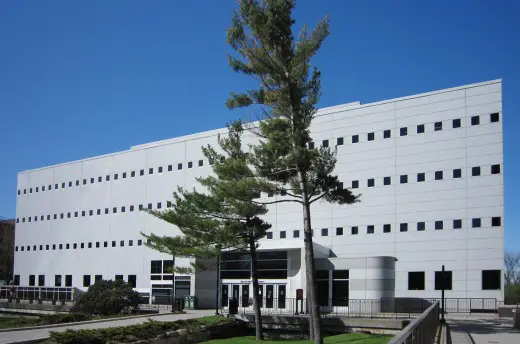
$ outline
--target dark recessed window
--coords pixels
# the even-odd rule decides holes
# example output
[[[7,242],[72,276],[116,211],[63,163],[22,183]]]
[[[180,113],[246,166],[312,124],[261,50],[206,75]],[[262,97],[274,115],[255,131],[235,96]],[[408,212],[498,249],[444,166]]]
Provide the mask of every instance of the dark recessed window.
[[[108,242],[106,241],[104,241],[104,246],[105,248],[108,247]]]
[[[403,184],[407,183],[408,181],[407,175],[401,175],[400,178],[400,183]]]
[[[442,122],[435,122],[434,125],[434,129],[435,131],[439,131],[442,130]]]
[[[162,173],[163,171],[163,167],[161,166],[159,167],[158,168],[158,173]]]
[[[367,234],[374,234],[374,225],[368,225],[367,228]]]
[[[70,249],[70,244],[67,243],[66,245],[66,249]]]
[[[476,166],[478,167],[472,167],[472,176],[480,176],[481,173],[480,168],[481,167]]]
[[[142,246],[142,241],[140,238],[138,241],[138,246]]]
[[[48,215],[47,216],[47,220],[50,220],[50,217],[52,216]]]
[[[391,225],[389,224],[384,224],[383,227],[383,233],[390,233],[391,231]]]
[[[435,221],[435,230],[442,230],[443,228],[443,221]]]
[[[267,232],[266,235],[266,239],[272,239],[273,237],[273,233],[271,232]]]
[[[493,113],[491,114],[490,115],[490,122],[499,122],[499,113]]]
[[[177,167],[179,169],[177,170],[182,170],[182,163],[179,163]]]
[[[149,174],[153,174],[154,173],[153,168],[149,168]]]
[[[384,180],[384,185],[391,185],[391,177],[387,176],[388,177],[384,177],[383,182]]]
[[[423,133],[425,132],[425,128],[424,124],[419,124],[421,125],[417,125],[417,133]]]
[[[442,180],[443,178],[443,171],[436,171],[435,174],[435,180]]]
[[[144,176],[144,169],[141,169],[139,173],[141,175],[139,176]],[[152,170],[153,172],[153,169]]]
[[[81,243],[80,246],[81,249],[85,248],[84,247],[84,243]]]
[[[105,208],[105,214],[109,214],[109,208]]]
[[[188,168],[192,168],[193,166],[193,162],[189,161],[188,164]]]
[[[172,165],[168,165],[168,170],[170,173],[173,169],[173,166]]]
[[[139,206],[139,210],[143,210],[143,206],[141,203]]]
[[[454,169],[453,172],[453,178],[461,178],[461,169]]]
[[[299,238],[300,236],[300,231],[298,230],[293,230],[293,238]]]
[[[336,230],[336,235],[343,235],[343,227],[337,227]]]
[[[471,117],[471,125],[479,125],[480,123],[479,116],[475,116]]]
[[[116,241],[112,241],[112,247],[116,247]]]
[[[83,287],[89,287],[91,284],[91,276],[89,275],[83,275]]]
[[[198,166],[201,167],[203,166],[203,160],[199,160],[198,162]]]
[[[485,290],[500,290],[501,288],[501,277],[502,273],[501,270],[483,270],[482,273],[482,289]]]
[[[359,135],[353,135],[352,138],[352,143],[358,143],[359,141]]]
[[[116,172],[114,175],[114,180],[117,180],[118,179],[118,175]]]
[[[492,221],[491,222],[492,226],[496,227],[497,226],[501,226],[501,217],[492,217]]]
[[[135,177],[135,171],[131,171],[130,177],[131,175],[131,177]]]
[[[491,174],[500,174],[500,165],[498,164],[494,165],[492,165],[491,168]]]
[[[435,290],[443,290],[441,289],[448,290],[452,290],[452,271],[435,271],[435,283],[434,281],[435,286]]]
[[[126,210],[126,207],[125,206],[121,206],[121,211],[123,214]]]
[[[98,182],[102,182],[102,178],[100,175],[98,178]]]
[[[122,178],[125,179],[126,179],[127,175],[127,173],[125,172],[122,173]]]
[[[161,209],[162,207],[162,203],[161,202],[157,202],[157,209]]]
[[[354,189],[359,187],[359,182],[358,180],[354,180],[353,182],[352,180],[352,188]]]
[[[128,246],[129,244],[129,246],[133,246],[133,240],[129,240]]]
[[[66,183],[64,182],[62,182],[62,188],[65,188],[66,187]]]
[[[101,209],[97,209],[97,213],[96,211],[97,215],[101,215]]]
[[[453,227],[454,229],[458,229],[462,228],[462,220],[460,219],[457,219],[453,220]]]
[[[374,178],[371,178],[367,180],[367,186],[370,187],[374,187],[375,183],[375,182]]]
[[[77,243],[74,243],[73,245],[73,249],[77,249]]]
[[[308,147],[310,150],[314,149],[315,145],[313,141],[309,141],[311,142],[308,142]]]
[[[113,207],[113,213],[117,213],[117,207]]]
[[[96,248],[99,248],[100,246],[100,242],[96,242]]]
[[[90,210],[89,213],[90,216],[94,215],[93,214],[93,210]]]
[[[131,205],[129,210],[131,211],[129,212],[133,212],[134,210],[134,205]]]
[[[359,233],[359,229],[358,226],[355,226],[351,227],[351,234],[353,235],[357,235]]]
[[[418,173],[417,176],[417,182],[424,182],[425,180],[425,173]]]
[[[383,135],[384,138],[386,139],[391,137],[391,130],[384,130]]]
[[[150,210],[152,209],[152,203],[149,203],[147,208]]]
[[[110,175],[106,175],[105,179],[106,181],[110,181]]]
[[[88,248],[92,248],[92,242],[89,242],[88,244]]]
[[[408,230],[408,223],[400,223],[400,232],[407,232]]]
[[[321,233],[322,236],[328,236],[328,228],[322,228]]]
[[[286,231],[280,231],[280,237],[281,239],[286,238]]]
[[[473,228],[477,228],[481,227],[481,219],[479,218],[473,218],[472,221],[472,226]]]
[[[92,176],[90,180],[91,184],[95,183],[95,178],[93,177]]]
[[[123,247],[124,245],[124,240],[121,240],[120,242],[120,246]]]
[[[417,230],[420,231],[424,231],[425,229],[425,222],[418,222],[417,225]]]
[[[329,141],[327,140],[323,140],[322,143],[322,147],[329,147]]]
[[[400,136],[406,136],[407,134],[407,127],[404,127],[400,128]]]
[[[373,132],[369,133],[367,135],[367,140],[369,141],[373,141],[375,137],[375,136]]]
[[[343,137],[338,137],[337,140],[337,145],[342,145],[344,144],[344,140]]]
[[[425,288],[425,273],[421,271],[422,272],[409,272],[408,275],[408,290],[424,290]]]
[[[461,119],[454,119],[452,122],[452,126],[453,128],[457,128],[461,127]]]

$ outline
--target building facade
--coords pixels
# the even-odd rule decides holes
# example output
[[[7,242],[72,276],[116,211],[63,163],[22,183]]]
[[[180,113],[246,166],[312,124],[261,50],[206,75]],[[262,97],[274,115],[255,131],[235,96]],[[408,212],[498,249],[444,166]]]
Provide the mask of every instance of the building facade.
[[[406,297],[429,298],[440,296],[440,271],[443,264],[447,270],[446,297],[503,299],[503,266],[504,226],[502,115],[502,80],[486,82],[367,104],[353,103],[320,109],[311,128],[313,140],[309,145],[336,147],[338,160],[336,170],[344,186],[361,195],[361,202],[353,205],[313,204],[312,219],[320,299],[323,304],[339,305],[349,299],[376,299],[384,297]],[[23,286],[70,286],[85,288],[97,279],[122,278],[133,283],[138,291],[155,295],[167,294],[172,285],[171,266],[172,258],[144,246],[141,232],[175,235],[181,232],[139,209],[165,209],[178,185],[190,188],[196,185],[195,178],[209,174],[212,168],[202,155],[201,146],[216,145],[217,134],[226,134],[225,128],[132,147],[125,151],[18,173],[15,274]],[[287,298],[294,298],[297,288],[306,289],[301,208],[296,203],[271,204],[265,219],[274,225],[261,244],[260,276],[264,302],[283,302]],[[233,296],[247,302],[251,290],[248,257],[240,254],[225,254],[222,258],[222,274],[221,303]],[[176,296],[189,294],[197,296],[202,307],[214,305],[216,295],[216,273],[212,270],[190,276],[175,276]],[[245,144],[255,143],[256,138],[248,132],[243,139]],[[188,264],[190,260],[177,258],[176,264]],[[261,195],[261,199],[272,200],[269,195]]]

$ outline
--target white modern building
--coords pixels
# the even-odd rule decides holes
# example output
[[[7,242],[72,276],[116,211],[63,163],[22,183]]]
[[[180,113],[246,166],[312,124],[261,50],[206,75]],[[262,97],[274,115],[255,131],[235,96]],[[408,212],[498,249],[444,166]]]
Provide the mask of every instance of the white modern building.
[[[336,171],[344,186],[361,195],[361,202],[353,205],[313,204],[312,213],[320,301],[325,304],[342,305],[347,299],[376,299],[389,297],[440,298],[440,271],[443,264],[448,272],[446,296],[452,298],[495,298],[503,301],[504,215],[503,178],[502,94],[501,79],[367,104],[353,103],[320,109],[312,126],[313,145],[336,147],[338,159]],[[195,178],[209,174],[212,168],[202,155],[201,146],[216,145],[217,134],[227,132],[220,129],[136,146],[125,151],[18,173],[15,267],[16,282],[21,286],[74,287],[84,288],[98,279],[122,278],[133,283],[140,292],[159,295],[170,291],[173,277],[167,272],[173,258],[147,248],[140,233],[179,234],[177,229],[138,209],[165,209],[173,191],[180,185],[190,188],[195,185]],[[274,225],[261,244],[260,278],[266,307],[272,307],[273,299],[282,309],[285,298],[294,298],[297,288],[306,289],[301,208],[296,204],[283,203],[270,206],[266,219]],[[221,300],[224,304],[231,295],[247,300],[251,291],[248,257],[241,253],[223,255]],[[210,307],[216,302],[216,274],[214,270],[191,276],[176,276],[176,295],[196,295],[201,306]],[[245,138],[246,143],[253,143],[256,139],[248,133]],[[178,264],[188,264],[187,259],[177,259]]]

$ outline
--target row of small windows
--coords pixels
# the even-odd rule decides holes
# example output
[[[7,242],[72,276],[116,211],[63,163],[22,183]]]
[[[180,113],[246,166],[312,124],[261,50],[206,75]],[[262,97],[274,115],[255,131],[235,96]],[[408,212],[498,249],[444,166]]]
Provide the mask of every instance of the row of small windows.
[[[451,229],[462,229],[463,225],[463,219],[454,219],[452,220],[444,220],[434,221],[432,226],[434,230],[440,230],[447,229],[451,221]],[[417,231],[424,231],[427,229],[426,222],[418,222],[414,223],[400,223],[398,227],[400,232],[408,232],[409,228],[411,230],[414,224]],[[471,228],[479,228],[483,226],[483,218],[471,218]],[[501,217],[491,217],[490,222],[492,227],[500,227],[502,224]],[[380,226],[382,233],[392,233],[392,224],[382,224]],[[366,234],[374,234],[376,230],[376,225],[366,225]],[[359,235],[361,226],[351,226],[350,231],[351,235]],[[335,231],[336,236],[342,236],[345,232],[344,227],[337,227]],[[321,236],[324,237],[329,236],[329,228],[321,228]],[[283,239],[287,238],[287,231],[283,230],[279,232],[279,238]],[[300,230],[293,230],[293,238],[300,238]],[[267,239],[273,239],[273,232],[269,231],[266,236]],[[313,230],[313,237],[315,234]],[[488,221],[488,218],[484,219]]]
[[[107,174],[103,179],[103,176],[93,177],[89,179],[85,178],[81,180],[71,181],[61,183],[61,188],[64,189],[68,187],[78,186],[82,185],[93,184],[97,181],[99,183],[103,182],[104,179],[107,182],[113,178],[113,180],[118,180],[121,176],[121,179],[126,179],[129,175],[130,179],[136,177],[137,173],[136,171],[130,171],[132,172],[114,173],[113,175]],[[52,183],[47,186],[44,185],[40,187],[38,185],[37,187],[20,190],[18,190],[18,195],[36,192],[40,192],[51,191],[53,187]],[[163,173],[163,167],[159,166],[156,170],[153,168],[148,168],[148,175],[152,175],[156,173],[160,174]],[[177,170],[183,170],[183,164],[178,162],[177,166]],[[141,169],[138,173],[140,177],[145,175],[145,169]],[[199,168],[200,167],[204,166],[204,161],[199,159],[198,164]],[[168,165],[166,169],[170,172],[173,171],[173,165]],[[193,162],[186,163],[188,168],[193,168]],[[60,183],[55,183],[54,188],[56,190],[60,188]],[[211,161],[208,162],[212,165],[214,163]]]
[[[87,210],[71,212],[63,213],[58,214],[56,213],[51,216],[51,214],[37,216],[31,217],[27,217],[17,218],[16,222],[18,223],[22,222],[22,223],[35,221],[33,222],[41,221],[54,219],[55,220],[68,218],[66,219],[81,217],[99,215],[105,214],[107,215],[111,213],[116,215],[118,212],[124,213],[128,211],[133,212],[137,209],[141,210],[145,209],[143,204],[135,205],[108,208],[104,208],[104,212],[102,209],[92,210]],[[157,202],[155,209],[159,210],[163,208],[162,202]],[[153,209],[153,203],[148,203],[146,209],[151,210]],[[166,205],[167,207],[171,207],[171,202],[167,200]]]
[[[39,251],[47,250],[67,250],[71,249],[98,248],[104,247],[105,248],[109,247],[109,241],[100,242],[76,243],[57,244],[37,245],[28,245],[24,246],[20,245],[15,247],[15,251],[32,251],[37,251],[39,247]],[[134,247],[134,240],[128,240],[127,246]],[[125,240],[119,240],[119,247],[125,247]],[[138,247],[143,245],[142,239],[138,239],[136,243]],[[111,243],[111,247],[118,247],[117,241],[113,240]]]
[[[439,131],[443,130],[443,121],[433,122],[433,131]],[[452,128],[459,128],[462,126],[460,117],[459,118],[451,120],[451,124]],[[417,134],[421,134],[426,132],[426,124],[420,124],[416,126],[416,130]],[[480,115],[470,117],[470,122],[472,126],[480,124]],[[382,131],[382,139],[388,139],[392,137],[392,130],[388,129]],[[490,123],[499,122],[499,113],[490,113]],[[399,130],[399,136],[407,136],[409,127],[400,127]],[[351,136],[351,142],[354,144],[360,142],[360,134],[356,134]],[[367,141],[374,141],[376,137],[374,132],[370,132],[366,134],[367,136]],[[344,144],[344,137],[338,137],[336,140],[336,145],[339,146]],[[327,139],[322,141],[322,147],[329,147],[329,140]],[[314,149],[314,142],[312,141],[308,144],[310,149]]]
[[[501,290],[501,270],[481,270],[481,286],[482,290]],[[434,286],[435,290],[452,290],[453,271],[444,271],[444,276],[442,271],[435,271],[435,277]],[[425,271],[414,271],[412,272],[408,272],[408,290],[425,290]]]
[[[68,287],[72,287],[72,275],[65,275],[65,279],[63,282],[63,275],[54,275],[54,287],[61,287],[63,286]],[[89,287],[91,284],[91,275],[83,275],[83,287]],[[136,286],[136,275],[128,275],[128,282],[134,289]],[[38,275],[38,286],[42,287],[47,286],[45,283],[45,275]],[[29,286],[36,286],[36,275],[29,275]],[[103,279],[103,275],[94,275],[94,283]],[[115,280],[123,280],[123,275],[115,275]],[[15,275],[17,276],[19,282],[19,275]]]

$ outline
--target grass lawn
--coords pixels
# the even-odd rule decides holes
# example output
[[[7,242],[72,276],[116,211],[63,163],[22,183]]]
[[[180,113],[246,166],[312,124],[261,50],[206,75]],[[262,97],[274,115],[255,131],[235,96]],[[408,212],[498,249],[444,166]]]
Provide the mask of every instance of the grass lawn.
[[[392,338],[390,336],[375,334],[350,333],[348,334],[344,334],[326,337],[324,339],[324,344],[341,344],[345,343],[362,344],[385,344]],[[203,344],[253,344],[258,343],[281,344],[310,344],[314,341],[306,340],[280,340],[270,339],[260,342],[256,341],[254,337],[238,337],[219,340],[214,340],[202,343]]]
[[[37,325],[42,321],[37,317],[21,317],[11,316],[8,316],[4,317],[0,317],[0,329],[11,328],[19,327],[23,327]]]

